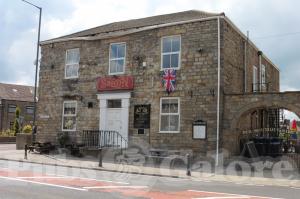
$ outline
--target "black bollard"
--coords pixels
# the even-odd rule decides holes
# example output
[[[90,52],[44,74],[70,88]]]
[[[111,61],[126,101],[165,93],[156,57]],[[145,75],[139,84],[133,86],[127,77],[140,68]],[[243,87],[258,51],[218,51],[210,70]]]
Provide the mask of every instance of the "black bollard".
[[[99,165],[97,166],[102,167],[102,149],[99,149]]]
[[[26,143],[25,148],[24,160],[25,159],[27,159],[27,153],[28,147]]]
[[[190,155],[188,154],[186,155],[187,161],[187,170],[186,174],[187,176],[191,176],[191,164]]]

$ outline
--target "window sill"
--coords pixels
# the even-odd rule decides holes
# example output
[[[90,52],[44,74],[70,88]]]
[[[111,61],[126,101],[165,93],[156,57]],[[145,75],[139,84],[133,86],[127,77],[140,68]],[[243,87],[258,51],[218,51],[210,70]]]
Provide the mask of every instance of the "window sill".
[[[62,129],[63,132],[76,132],[76,129],[70,130],[72,129]]]
[[[122,75],[126,73],[124,72],[121,72],[117,73],[109,73],[108,75],[112,76],[117,75]]]
[[[164,71],[166,69],[173,69],[177,71],[178,70],[180,70],[180,67],[176,67],[178,68],[161,68],[160,71]]]
[[[78,79],[78,76],[73,76],[75,77],[64,77],[65,81],[66,80]]]
[[[159,131],[159,133],[164,134],[176,134],[181,132],[179,131]]]

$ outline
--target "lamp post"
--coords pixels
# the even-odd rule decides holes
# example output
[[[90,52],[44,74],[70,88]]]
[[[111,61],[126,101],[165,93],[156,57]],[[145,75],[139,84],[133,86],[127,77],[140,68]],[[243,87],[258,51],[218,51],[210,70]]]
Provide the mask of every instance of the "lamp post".
[[[40,35],[41,24],[42,8],[33,4],[32,3],[25,0],[21,0],[24,2],[30,5],[35,7],[35,8],[39,9],[39,18],[38,33],[38,37],[36,51],[36,56],[35,67],[36,65],[35,72],[35,79],[34,96],[34,108],[33,123],[33,127],[32,142],[36,141],[35,140],[36,128],[36,118],[37,100],[37,79],[38,71],[39,53]]]

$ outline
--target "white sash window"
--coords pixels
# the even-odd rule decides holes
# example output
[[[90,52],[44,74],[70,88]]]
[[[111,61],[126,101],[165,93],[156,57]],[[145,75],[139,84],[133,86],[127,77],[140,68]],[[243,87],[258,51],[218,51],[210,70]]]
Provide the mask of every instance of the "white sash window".
[[[161,98],[160,103],[160,132],[163,133],[179,133],[180,123],[180,100],[181,99],[172,97],[173,98]]]
[[[80,57],[80,53],[79,48],[75,48],[77,49],[70,49],[66,51],[65,71],[65,78],[67,79],[74,78],[78,78],[79,63]]]

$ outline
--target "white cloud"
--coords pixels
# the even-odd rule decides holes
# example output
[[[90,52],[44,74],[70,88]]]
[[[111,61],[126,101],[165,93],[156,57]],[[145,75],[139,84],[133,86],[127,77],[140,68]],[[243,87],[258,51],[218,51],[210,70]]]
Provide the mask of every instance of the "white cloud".
[[[135,18],[145,17],[150,14],[147,10],[149,6],[150,1],[144,0],[111,1],[109,0],[93,1],[89,0],[85,1],[77,0],[70,0],[74,7],[74,11],[70,15],[68,18],[60,19],[54,17],[56,16],[52,16],[45,20],[44,25],[45,36],[47,39],[50,38],[59,36],[81,30],[98,26],[104,24],[112,22],[130,19]]]
[[[13,67],[14,68],[11,68],[13,76],[11,77],[14,77],[10,79],[13,81],[8,83],[30,84],[33,85],[33,79],[35,72],[35,67],[34,65],[36,49],[36,42],[34,42],[36,39],[36,30],[32,29],[26,31],[21,34],[20,34],[18,39],[13,41],[7,52],[7,61],[9,65]]]

